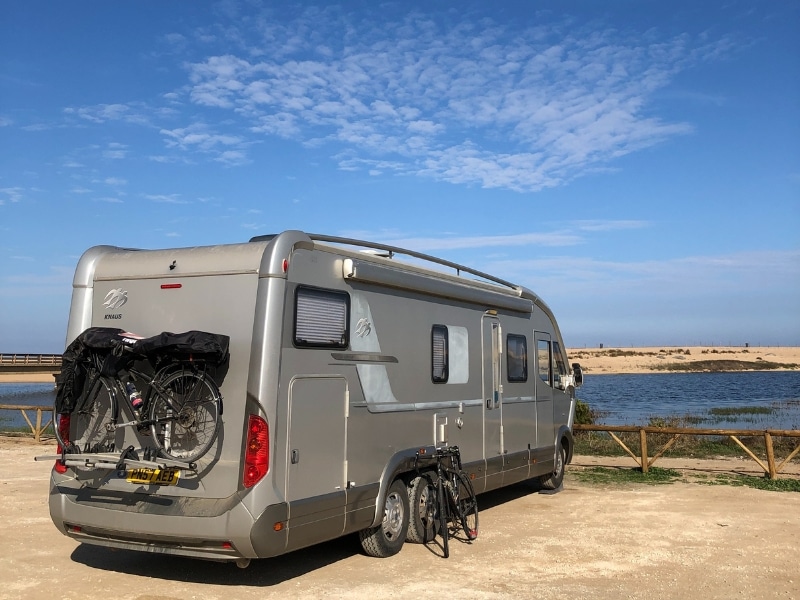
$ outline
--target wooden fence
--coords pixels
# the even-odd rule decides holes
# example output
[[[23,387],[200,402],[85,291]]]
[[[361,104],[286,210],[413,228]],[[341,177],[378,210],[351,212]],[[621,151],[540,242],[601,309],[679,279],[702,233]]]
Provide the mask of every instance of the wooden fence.
[[[773,453],[773,437],[800,438],[800,430],[752,430],[677,428],[669,427],[589,425],[581,425],[575,424],[574,431],[583,431],[607,432],[636,462],[644,473],[674,444],[681,435],[725,436],[730,438],[742,448],[744,452],[762,468],[770,479],[776,479],[778,474],[800,451],[800,442],[786,458],[778,464]],[[52,413],[53,407],[29,405],[0,405],[0,410],[19,410],[30,428],[35,440],[39,443],[45,430],[53,424],[53,415],[51,414],[43,425],[44,413]],[[757,437],[763,435],[766,451],[766,464],[738,438],[743,437]],[[648,434],[664,434],[673,436],[651,458],[648,453]],[[634,452],[616,435],[616,433],[638,433],[640,444],[639,456]],[[31,420],[27,411],[35,411],[35,421]]]
[[[794,449],[781,463],[776,464],[773,448],[773,438],[780,437],[800,438],[800,430],[749,430],[727,429],[706,429],[663,427],[634,426],[584,425],[575,424],[574,431],[586,431],[607,432],[636,462],[641,468],[644,473],[674,444],[681,435],[728,437],[741,447],[745,453],[759,465],[770,479],[776,479],[778,474],[800,451],[800,442]],[[763,435],[766,452],[766,464],[738,438],[745,437],[759,437]],[[664,434],[673,436],[650,458],[648,454],[648,434]],[[640,445],[639,455],[633,452],[616,434],[621,433],[638,433]]]
[[[0,404],[0,410],[19,410],[30,428],[35,440],[40,443],[44,431],[53,424],[53,407],[33,405],[10,405]],[[32,422],[27,411],[35,411],[35,418]],[[42,425],[44,413],[51,413],[46,422]]]

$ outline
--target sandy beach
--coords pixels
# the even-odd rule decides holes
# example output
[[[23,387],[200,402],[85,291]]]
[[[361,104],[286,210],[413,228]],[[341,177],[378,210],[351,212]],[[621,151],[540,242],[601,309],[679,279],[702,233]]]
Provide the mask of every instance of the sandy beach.
[[[711,346],[671,347],[616,348],[568,348],[569,363],[580,363],[585,374],[633,374],[638,373],[686,371],[693,370],[687,365],[701,361],[740,361],[744,363],[753,363],[752,370],[800,370],[800,347],[727,347]],[[726,364],[718,363],[715,370],[740,370],[729,362]],[[776,369],[770,368],[758,368],[758,363],[779,363],[785,366]],[[665,370],[666,365],[670,367],[669,371]]]
[[[37,374],[15,373],[0,373],[0,383],[54,383],[54,376],[51,374]]]
[[[567,348],[570,363],[579,362],[586,374],[620,374],[662,372],[665,365],[673,365],[671,371],[680,370],[680,366],[699,361],[741,361],[751,363],[779,363],[786,366],[776,369],[754,369],[758,370],[800,370],[800,347],[731,347],[709,346],[675,347],[656,347],[614,348]],[[0,383],[52,383],[54,379],[52,374],[0,373]],[[719,370],[739,370],[728,367]]]

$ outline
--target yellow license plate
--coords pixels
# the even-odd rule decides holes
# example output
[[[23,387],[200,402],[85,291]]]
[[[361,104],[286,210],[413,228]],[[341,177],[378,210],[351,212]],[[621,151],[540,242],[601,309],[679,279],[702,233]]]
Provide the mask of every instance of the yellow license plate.
[[[128,470],[126,474],[126,480],[131,483],[142,484],[165,485],[176,485],[180,475],[180,470],[167,468],[167,469],[136,468]]]

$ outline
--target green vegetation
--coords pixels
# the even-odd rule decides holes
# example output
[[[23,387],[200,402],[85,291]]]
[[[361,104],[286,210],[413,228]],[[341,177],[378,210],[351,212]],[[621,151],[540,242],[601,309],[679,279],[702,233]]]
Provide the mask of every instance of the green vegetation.
[[[765,477],[722,475],[716,475],[696,482],[707,485],[727,485],[737,487],[745,486],[767,491],[792,492],[800,492],[800,479],[793,479],[787,478],[771,480]]]
[[[706,485],[727,485],[737,487],[745,486],[767,491],[790,492],[800,492],[800,479],[792,478],[786,478],[771,480],[766,477],[758,477],[743,475],[737,475],[717,474],[711,475],[692,473],[688,475],[682,475],[678,470],[651,467],[646,475],[640,468],[621,468],[593,467],[583,469],[571,470],[569,474],[579,482],[594,485],[628,485],[641,484],[650,485],[669,484],[681,481]]]
[[[575,424],[594,424],[600,416],[585,402],[577,398],[576,403]]]
[[[800,368],[800,365],[793,363],[781,363],[766,361],[757,357],[756,361],[749,361],[722,359],[723,360],[701,360],[682,363],[669,363],[654,365],[651,368],[658,371],[679,371],[702,372],[722,372],[756,370],[760,371],[782,369],[794,370]]]
[[[648,484],[652,485],[672,483],[681,479],[681,475],[677,470],[652,467],[646,475],[640,468],[625,469],[595,467],[573,471],[573,475],[579,481],[586,483],[601,485],[638,484]]]
[[[623,484],[658,484],[686,481],[677,470],[651,467],[646,475],[638,466],[627,469],[595,467],[570,471],[578,481],[600,485]],[[706,459],[728,457],[742,457],[744,453],[740,446],[727,436],[679,435],[664,456]],[[690,480],[709,485],[725,485],[744,486],[773,491],[800,491],[800,479],[783,479],[771,480],[765,477],[721,475],[711,476],[693,474]],[[628,456],[627,452],[606,432],[575,431],[575,454],[601,456]],[[724,419],[746,415],[769,414],[775,410],[770,407],[742,406],[736,407],[713,408],[709,412],[711,418]],[[651,417],[647,423],[648,427],[675,428],[688,428],[701,421],[702,417],[674,417]],[[775,459],[781,460],[794,451],[798,443],[797,438],[777,437],[772,439]],[[673,439],[673,434],[647,433],[648,455],[652,457]],[[576,412],[576,424],[595,424],[598,414],[585,402],[578,400]],[[766,447],[763,435],[738,438],[762,460],[766,462]],[[620,433],[614,434],[638,457],[641,453],[639,432]]]

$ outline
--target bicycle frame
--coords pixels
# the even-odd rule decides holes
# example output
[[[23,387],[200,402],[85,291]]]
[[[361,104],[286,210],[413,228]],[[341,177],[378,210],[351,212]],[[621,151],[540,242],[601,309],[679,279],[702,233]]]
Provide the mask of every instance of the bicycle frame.
[[[435,461],[436,483],[436,506],[429,507],[428,519],[438,519],[444,558],[449,558],[450,522],[456,523],[456,527],[461,526],[464,530],[467,540],[471,541],[477,537],[477,505],[474,501],[474,492],[466,476],[463,472],[459,448],[455,445],[447,448],[438,448],[434,455],[424,456],[418,452],[415,460]],[[467,514],[462,509],[460,494],[462,485],[472,500],[468,508],[469,513],[474,512],[475,520],[475,529],[469,529],[467,525]],[[438,514],[432,514],[435,508]]]

